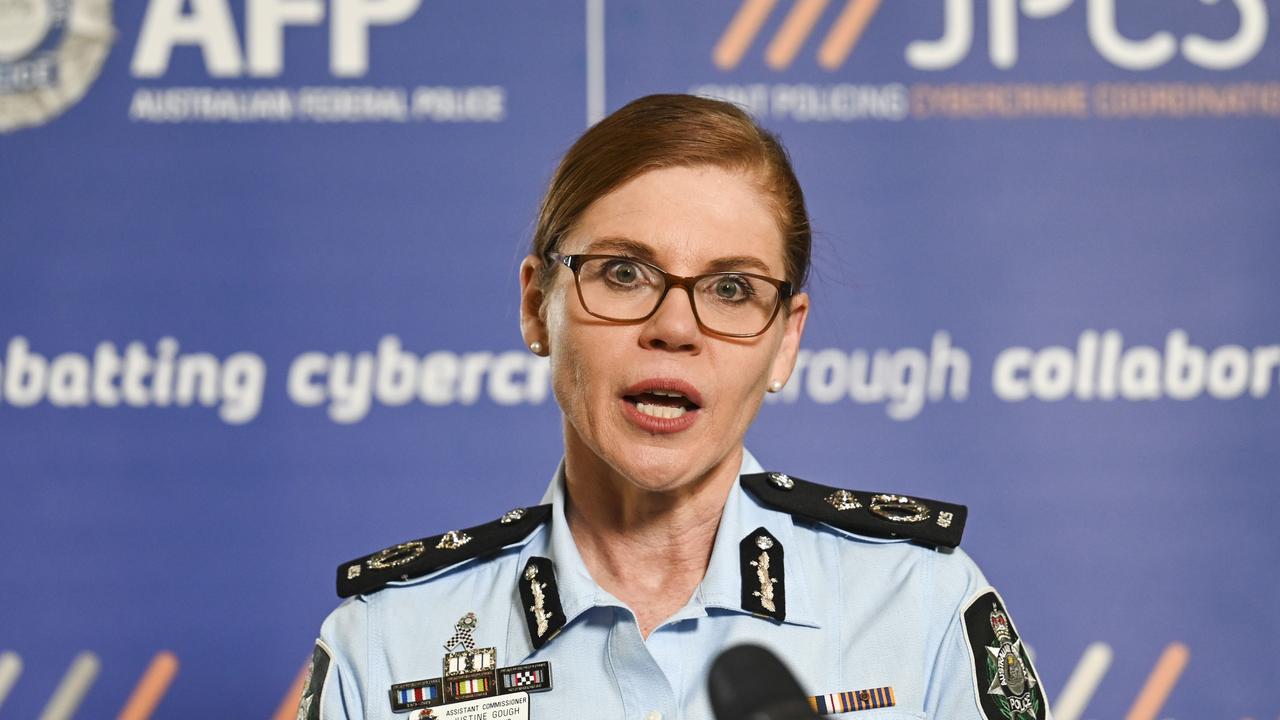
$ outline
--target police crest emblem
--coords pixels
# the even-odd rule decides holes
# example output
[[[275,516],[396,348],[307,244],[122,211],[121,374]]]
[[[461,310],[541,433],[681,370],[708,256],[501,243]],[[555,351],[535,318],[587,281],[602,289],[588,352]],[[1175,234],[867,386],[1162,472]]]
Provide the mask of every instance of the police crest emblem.
[[[112,21],[112,0],[6,0],[0,3],[0,133],[45,123],[82,98],[99,74],[116,34]]]
[[[1047,716],[1046,700],[1036,672],[998,593],[994,589],[988,588],[978,593],[965,607],[963,617],[966,641],[972,657],[975,689],[985,720],[1044,720]]]
[[[307,679],[303,687],[295,720],[319,720],[324,687],[331,659],[331,655],[326,645],[322,641],[317,641],[314,648],[307,672]]]

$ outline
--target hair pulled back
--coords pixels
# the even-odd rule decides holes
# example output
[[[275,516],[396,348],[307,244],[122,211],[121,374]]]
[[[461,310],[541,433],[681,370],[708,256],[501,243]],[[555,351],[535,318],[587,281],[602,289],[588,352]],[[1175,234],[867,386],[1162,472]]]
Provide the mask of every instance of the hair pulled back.
[[[761,127],[741,108],[726,102],[692,95],[668,94],[643,96],[620,108],[586,131],[571,147],[560,162],[541,205],[530,252],[545,261],[548,253],[558,250],[562,240],[592,203],[647,171],[670,167],[712,166],[745,174],[770,200],[784,241],[785,277],[799,290],[807,280],[811,250],[811,230],[803,195],[785,148],[777,137]],[[544,266],[544,283],[552,266]]]

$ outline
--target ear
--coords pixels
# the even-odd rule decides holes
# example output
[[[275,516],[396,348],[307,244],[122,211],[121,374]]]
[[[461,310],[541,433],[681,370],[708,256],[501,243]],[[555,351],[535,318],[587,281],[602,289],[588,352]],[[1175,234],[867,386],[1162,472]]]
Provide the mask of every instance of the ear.
[[[540,278],[543,265],[542,260],[533,255],[525,256],[521,264],[519,277],[521,297],[520,310],[520,319],[521,331],[526,347],[536,341],[542,343],[544,349],[541,354],[545,355],[548,341],[546,327],[543,315],[544,294],[541,289]]]
[[[786,384],[795,366],[809,307],[809,298],[807,293],[798,293],[790,299],[790,313],[784,317],[785,325],[783,337],[775,357],[771,370],[770,381],[779,381]]]

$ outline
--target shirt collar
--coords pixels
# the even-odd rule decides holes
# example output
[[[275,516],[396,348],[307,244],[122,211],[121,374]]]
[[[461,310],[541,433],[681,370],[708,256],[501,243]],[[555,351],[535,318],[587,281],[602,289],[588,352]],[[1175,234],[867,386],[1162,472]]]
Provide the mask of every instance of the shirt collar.
[[[762,526],[780,542],[784,550],[784,573],[787,603],[785,624],[821,627],[810,601],[809,588],[794,519],[791,515],[765,507],[743,490],[740,483],[735,481],[728,496],[714,543],[708,571],[690,604],[699,601],[702,605],[749,615],[741,606],[741,587],[740,542],[750,533]],[[764,472],[763,468],[749,451],[744,449],[743,460],[739,475]],[[761,622],[774,622],[766,618],[759,618]],[[687,605],[682,614],[692,609]]]
[[[784,547],[784,575],[787,588],[787,610],[785,624],[820,627],[809,598],[809,586],[799,554],[793,516],[764,507],[734,482],[727,497],[706,575],[684,608],[673,615],[672,620],[706,616],[708,607],[751,616],[741,606],[741,574],[739,556],[739,542],[749,533],[764,526]],[[566,626],[591,607],[624,606],[622,602],[597,585],[590,575],[574,541],[565,516],[565,479],[562,459],[543,497],[542,504],[552,504],[552,514],[545,529],[523,548],[516,571],[522,571],[530,556],[540,555],[552,559]],[[508,629],[508,648],[512,655],[526,658],[534,652],[526,627],[521,599],[515,585],[519,580],[518,576],[513,579],[513,606]],[[744,449],[739,475],[763,472],[763,468],[749,451]],[[774,622],[767,618],[756,618],[761,622]]]
[[[508,625],[508,648],[511,655],[527,659],[534,651],[525,619],[525,611],[517,583],[522,580],[520,574],[531,556],[548,557],[553,563],[556,585],[564,615],[565,625],[572,623],[576,617],[592,607],[601,606],[624,606],[621,602],[597,585],[588,572],[575,543],[565,515],[566,503],[564,461],[562,458],[540,503],[552,505],[551,516],[539,537],[522,550],[513,581],[512,595],[514,602]]]

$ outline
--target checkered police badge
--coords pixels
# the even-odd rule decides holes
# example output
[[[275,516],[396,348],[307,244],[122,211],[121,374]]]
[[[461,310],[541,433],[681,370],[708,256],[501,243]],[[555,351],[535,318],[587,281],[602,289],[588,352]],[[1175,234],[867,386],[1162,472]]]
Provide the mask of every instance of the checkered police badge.
[[[540,662],[502,668],[498,671],[501,686],[500,693],[507,693],[520,691],[529,692],[540,692],[552,689],[550,662]]]

